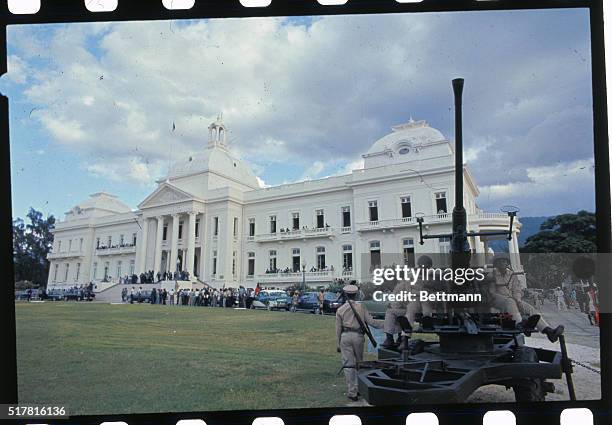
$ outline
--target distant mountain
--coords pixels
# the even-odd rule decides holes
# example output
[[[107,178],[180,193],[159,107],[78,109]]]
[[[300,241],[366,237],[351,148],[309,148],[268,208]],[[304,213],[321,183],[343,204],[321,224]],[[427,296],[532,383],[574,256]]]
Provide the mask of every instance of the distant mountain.
[[[550,217],[542,216],[538,216],[534,217],[518,217],[522,225],[521,231],[518,238],[519,247],[522,247],[528,237],[538,232],[542,223]],[[496,252],[508,252],[508,245],[506,240],[496,240],[489,243],[489,246]]]

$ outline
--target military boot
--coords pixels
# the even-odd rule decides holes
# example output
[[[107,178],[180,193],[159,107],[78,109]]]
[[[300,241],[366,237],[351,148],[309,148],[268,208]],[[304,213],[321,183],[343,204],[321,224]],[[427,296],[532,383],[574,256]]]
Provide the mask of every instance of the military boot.
[[[548,327],[544,328],[541,332],[547,336],[550,341],[554,343],[558,340],[559,336],[563,334],[564,330],[564,325],[560,325],[555,328]]]
[[[389,349],[390,348],[394,348],[396,345],[392,334],[387,333],[385,341],[380,345],[382,346],[380,347]]]
[[[409,336],[405,335],[402,335],[401,337],[401,341],[398,347],[398,350],[401,352],[409,349],[409,340],[410,340]]]

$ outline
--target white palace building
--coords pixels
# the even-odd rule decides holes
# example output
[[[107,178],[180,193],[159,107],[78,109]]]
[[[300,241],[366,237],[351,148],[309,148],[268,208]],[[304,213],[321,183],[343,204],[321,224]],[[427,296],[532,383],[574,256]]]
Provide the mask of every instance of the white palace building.
[[[413,121],[393,127],[391,133],[376,141],[363,156],[364,167],[349,174],[270,187],[260,187],[258,180],[247,164],[233,156],[226,145],[227,129],[220,119],[210,125],[208,145],[199,153],[172,164],[167,177],[157,181],[157,188],[133,210],[111,194],[99,192],[72,208],[55,226],[48,286],[59,288],[93,282],[99,289],[111,286],[124,277],[152,270],[155,274],[180,269],[188,272],[192,283],[205,283],[214,287],[262,286],[283,287],[306,281],[311,286],[321,286],[341,277],[361,281],[369,280],[369,269],[361,262],[380,263],[381,253],[397,253],[411,263],[419,253],[447,252],[451,243],[445,239],[429,239],[419,246],[416,214],[423,214],[427,233],[450,233],[454,190],[454,146],[438,131],[423,121]],[[508,230],[507,214],[483,212],[477,206],[478,189],[467,165],[464,169],[465,203],[470,231]],[[473,252],[489,252],[486,238],[472,237],[469,242]],[[513,237],[508,243],[510,253],[518,252],[517,234],[521,223],[515,220]]]

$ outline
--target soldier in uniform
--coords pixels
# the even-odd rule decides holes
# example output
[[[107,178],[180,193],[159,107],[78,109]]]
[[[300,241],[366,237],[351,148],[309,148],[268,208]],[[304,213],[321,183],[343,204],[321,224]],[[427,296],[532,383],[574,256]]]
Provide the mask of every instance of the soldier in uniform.
[[[406,310],[408,306],[408,301],[394,301],[388,304],[385,314],[384,325],[384,331],[386,335],[386,339],[380,346],[384,348],[391,348],[397,346],[400,342],[400,329],[397,323],[397,318],[406,315]],[[397,295],[412,290],[412,285],[408,282],[404,280],[400,280],[393,290],[393,294]],[[398,334],[398,340],[394,341],[394,334]]]
[[[364,331],[361,326],[360,321],[365,325],[369,325],[376,328],[382,328],[384,323],[382,320],[376,320],[372,318],[366,307],[362,304],[355,303],[355,299],[358,292],[358,286],[350,284],[345,286],[343,290],[346,297],[346,302],[336,311],[336,323],[337,351],[342,354],[342,359],[344,372],[348,388],[347,394],[348,398],[354,401],[358,400],[357,368],[357,364],[362,361],[364,348]],[[354,310],[359,317],[359,321],[355,316]]]
[[[491,306],[503,312],[510,313],[517,323],[521,322],[521,313],[527,317],[538,315],[540,318],[536,325],[536,329],[547,336],[551,342],[556,342],[565,329],[562,324],[553,329],[533,306],[522,300],[522,286],[514,274],[507,257],[499,256],[494,258],[493,262],[494,268],[492,272],[493,278],[490,288]]]
[[[415,301],[409,303],[405,314],[411,326],[414,328],[417,313],[420,313],[425,316],[431,315],[434,313],[444,313],[444,302],[427,301],[423,302],[417,298]],[[430,292],[435,292],[440,289],[440,282],[432,281],[425,279],[421,279],[415,283],[413,291],[426,290]],[[417,262],[418,266],[422,268],[424,273],[433,266],[433,260],[428,255],[421,255]]]

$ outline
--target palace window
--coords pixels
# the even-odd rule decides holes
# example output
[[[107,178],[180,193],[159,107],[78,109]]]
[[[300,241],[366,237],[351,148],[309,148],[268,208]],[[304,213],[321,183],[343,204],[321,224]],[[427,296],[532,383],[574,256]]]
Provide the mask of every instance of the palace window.
[[[277,268],[277,251],[275,250],[270,250],[269,253],[269,271],[272,272],[276,272]]]
[[[54,267],[54,274],[53,281],[56,282],[57,280],[58,271],[59,267],[59,264],[55,264]],[[94,265],[95,267],[95,264]]]
[[[135,267],[135,260],[130,260],[129,271],[129,276],[130,276],[134,275]]]
[[[353,263],[352,245],[348,244],[342,246],[343,254],[343,270],[346,271],[352,271]]]
[[[446,254],[450,253],[451,238],[449,237],[440,237],[439,240],[439,250],[441,254]]]
[[[214,236],[218,236],[219,230],[219,217],[214,217],[213,220],[213,234]]]
[[[119,278],[121,277],[122,267],[122,261],[118,261],[117,264],[116,273],[116,277]]]
[[[255,218],[250,218],[249,221],[249,236],[255,236]]]
[[[299,212],[296,212],[292,213],[292,229],[294,230],[298,230],[300,227],[300,214]]]
[[[195,226],[195,237],[200,237],[199,229],[200,223],[200,219],[196,219]]]
[[[182,240],[183,232],[183,221],[181,221],[179,222],[178,231],[178,239],[181,240]]]
[[[381,266],[381,258],[380,245],[380,241],[371,241],[369,245],[370,249],[370,263],[372,268],[376,268]]]
[[[69,239],[68,253],[69,252],[73,251],[72,250],[72,239]]]
[[[236,237],[237,237],[238,233],[238,219],[239,218],[235,217],[233,219],[233,236]]]
[[[247,274],[248,276],[252,276],[254,275],[255,267],[255,253],[253,252],[249,252],[248,255],[248,263]]]
[[[371,222],[375,222],[378,221],[378,206],[377,201],[370,201],[368,202],[369,212],[369,218]]]
[[[137,233],[133,233],[132,236],[132,245],[134,246],[136,245],[137,237]],[[164,230],[164,234],[165,236],[165,232]],[[165,241],[165,237],[164,235],[164,239]]]
[[[321,270],[325,269],[326,265],[325,247],[317,247],[316,250],[316,259],[317,269]]]
[[[80,238],[79,243],[79,252],[82,252],[83,250],[83,243],[84,239],[82,238]]]
[[[436,209],[436,213],[439,214],[447,213],[447,205],[446,192],[436,192],[435,195]]]
[[[232,266],[232,274],[235,278],[236,274],[236,257],[237,255],[236,251],[233,251]]]
[[[350,227],[351,225],[351,220],[350,207],[348,206],[344,206],[346,207],[342,207],[342,227]]]
[[[69,263],[66,263],[65,266],[65,271],[64,282],[66,282],[68,281],[69,271]]]
[[[411,198],[408,196],[403,196],[405,197],[401,197],[401,206],[402,218],[408,218],[412,216],[411,202]]]
[[[76,266],[76,270],[75,281],[78,281],[79,279],[80,273],[81,263],[77,263]]]
[[[316,211],[316,227],[319,229],[321,229],[325,227],[324,212],[324,210],[323,209],[319,209],[317,210]]]
[[[301,257],[300,256],[301,252],[299,248],[295,248],[293,249],[292,250],[292,268],[293,272],[299,272],[300,270],[300,261]]]
[[[166,223],[163,227],[162,238],[163,241],[165,241],[167,240],[168,226]]]
[[[56,251],[61,252],[61,241],[62,243],[61,239],[59,242],[58,240],[58,250]]]
[[[213,260],[212,258],[213,264],[212,271],[212,275],[216,275],[217,273],[217,251],[215,250],[213,250]]]
[[[411,267],[415,267],[415,257],[414,240],[411,238],[402,239],[403,257],[404,265]]]
[[[270,216],[270,233],[274,234],[275,232],[276,234],[276,217],[277,216],[274,215]]]

